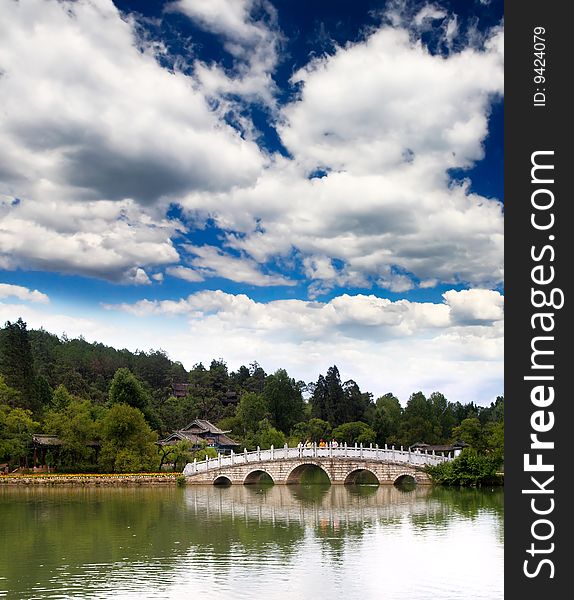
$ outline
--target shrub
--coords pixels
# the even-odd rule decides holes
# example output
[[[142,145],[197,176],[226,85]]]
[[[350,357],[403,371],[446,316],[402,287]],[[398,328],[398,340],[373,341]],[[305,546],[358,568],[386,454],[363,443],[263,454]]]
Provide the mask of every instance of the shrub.
[[[478,486],[499,483],[497,472],[501,463],[499,457],[479,455],[475,450],[467,448],[463,450],[459,456],[451,461],[442,463],[435,466],[427,466],[426,470],[434,482],[444,485],[451,486]]]

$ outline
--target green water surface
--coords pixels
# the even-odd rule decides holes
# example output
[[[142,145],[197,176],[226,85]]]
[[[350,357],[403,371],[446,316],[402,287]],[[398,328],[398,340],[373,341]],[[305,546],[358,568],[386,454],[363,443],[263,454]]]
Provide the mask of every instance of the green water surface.
[[[497,600],[503,598],[503,492],[499,490],[455,490],[425,487],[403,490],[390,486],[219,486],[91,488],[0,487],[0,598],[23,600],[44,599],[226,599],[313,600],[319,598],[391,600]]]

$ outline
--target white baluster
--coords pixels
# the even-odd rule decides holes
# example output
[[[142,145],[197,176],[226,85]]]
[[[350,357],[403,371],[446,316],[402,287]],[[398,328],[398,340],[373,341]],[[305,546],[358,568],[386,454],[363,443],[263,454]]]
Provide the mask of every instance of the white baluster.
[[[261,460],[260,447],[261,446],[257,446],[257,460],[259,461]]]
[[[270,449],[271,453],[271,460],[274,460],[274,445],[272,444]]]
[[[197,460],[198,459],[194,458],[193,465],[193,472],[196,473],[197,473]]]
[[[232,449],[230,453],[231,461],[230,460],[232,466],[233,464],[234,466],[234,452]]]

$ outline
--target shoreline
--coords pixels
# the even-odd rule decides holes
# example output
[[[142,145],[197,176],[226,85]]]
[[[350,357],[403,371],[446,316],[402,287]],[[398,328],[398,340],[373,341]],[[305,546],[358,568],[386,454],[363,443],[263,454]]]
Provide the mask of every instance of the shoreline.
[[[182,473],[145,473],[137,474],[36,474],[4,475],[0,476],[0,486],[52,486],[65,485],[88,486],[112,486],[135,485],[176,485],[176,479]]]

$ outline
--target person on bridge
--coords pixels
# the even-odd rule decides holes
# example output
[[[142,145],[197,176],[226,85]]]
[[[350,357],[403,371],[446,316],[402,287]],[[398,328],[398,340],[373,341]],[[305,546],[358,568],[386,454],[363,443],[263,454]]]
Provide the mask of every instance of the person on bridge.
[[[326,443],[322,438],[319,443],[319,447],[324,448],[326,447]]]
[[[336,448],[338,447],[338,443],[336,439],[333,439],[331,443],[332,448]]]

